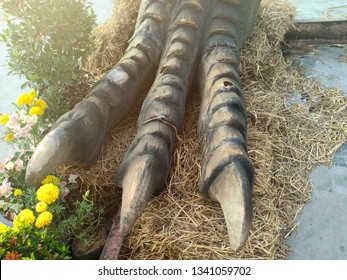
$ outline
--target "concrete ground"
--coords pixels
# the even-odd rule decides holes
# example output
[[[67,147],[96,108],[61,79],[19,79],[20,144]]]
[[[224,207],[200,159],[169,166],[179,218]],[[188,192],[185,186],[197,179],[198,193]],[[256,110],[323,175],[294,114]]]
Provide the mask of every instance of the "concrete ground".
[[[293,260],[305,260],[309,259],[314,260],[318,259],[327,260],[347,260],[347,141],[335,155],[332,166],[319,166],[310,173],[310,179],[313,185],[312,199],[305,208],[299,221],[299,225],[296,231],[292,233],[287,243],[294,250],[289,254],[288,259]],[[292,57],[292,61],[296,64],[300,64],[305,70],[308,77],[318,78],[325,87],[340,87],[347,98],[347,81],[345,77],[347,73],[347,46],[326,46],[316,46],[311,52],[304,55]],[[298,11],[297,19],[339,19],[343,18],[347,19],[347,4],[345,0],[322,1],[312,0],[287,0],[296,6]]]

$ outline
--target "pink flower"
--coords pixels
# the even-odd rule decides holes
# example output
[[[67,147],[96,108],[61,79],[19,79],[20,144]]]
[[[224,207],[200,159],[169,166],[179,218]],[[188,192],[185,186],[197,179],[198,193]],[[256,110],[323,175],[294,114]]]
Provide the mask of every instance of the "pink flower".
[[[0,164],[0,173],[3,173],[5,170],[6,164],[2,162]]]
[[[6,125],[8,127],[14,132],[16,133],[20,130],[21,126],[21,125],[19,121],[18,116],[16,113],[14,113],[10,116],[9,120]]]
[[[65,181],[61,181],[59,185],[63,187],[65,187],[68,183]]]
[[[2,185],[0,187],[0,196],[5,196],[6,198],[10,196],[12,192],[11,182],[10,184],[6,178],[2,183]]]
[[[18,172],[22,170],[23,166],[23,160],[22,160],[18,158],[15,162],[15,170]]]
[[[30,132],[32,128],[31,125],[27,124],[24,128],[20,129],[17,133],[18,137],[23,138],[28,138],[29,134],[29,132]]]
[[[18,134],[18,133],[21,129],[21,128],[20,124],[16,124],[16,125],[11,126],[12,131],[16,134]]]
[[[64,189],[61,189],[60,193],[60,197],[63,198],[67,196],[70,192],[71,191],[67,188],[62,188]]]
[[[9,120],[6,125],[11,128],[17,126],[18,124],[18,114],[16,113],[12,113],[9,118]]]
[[[17,136],[20,138],[27,138],[28,134],[28,132],[26,130],[22,129],[18,131]]]

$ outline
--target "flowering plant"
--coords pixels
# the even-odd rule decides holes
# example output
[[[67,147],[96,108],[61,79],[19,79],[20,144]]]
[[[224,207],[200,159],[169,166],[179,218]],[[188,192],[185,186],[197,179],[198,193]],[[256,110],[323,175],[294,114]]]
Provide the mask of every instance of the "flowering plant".
[[[34,259],[71,259],[72,255],[69,244],[75,239],[88,241],[89,236],[84,230],[90,226],[95,222],[94,205],[92,201],[88,199],[89,193],[88,190],[81,200],[74,203],[74,212],[68,211],[65,206],[65,197],[69,194],[71,186],[75,181],[75,175],[70,176],[69,181],[62,181],[57,177],[53,175],[48,175],[41,183],[41,187],[36,190],[33,188],[29,188],[23,191],[14,190],[10,196],[16,197],[21,200],[21,205],[22,210],[17,214],[13,214],[13,227],[0,223],[0,259],[10,260],[19,259],[25,260]]]
[[[47,105],[45,101],[38,98],[35,91],[22,94],[18,99],[13,114],[0,114],[0,122],[5,128],[5,135],[3,139],[13,146],[14,154],[7,157],[0,165],[0,259],[71,259],[71,253],[68,245],[74,237],[86,238],[82,231],[86,220],[93,216],[93,202],[88,199],[88,193],[84,196],[82,201],[75,203],[74,212],[67,210],[65,198],[71,190],[72,185],[76,183],[76,175],[70,175],[69,180],[63,180],[62,176],[48,175],[41,183],[41,188],[36,189],[26,185],[25,180],[25,169],[35,146],[44,130],[39,120],[44,115]]]
[[[2,139],[12,146],[14,153],[6,158],[4,162],[0,162],[0,199],[4,197],[8,198],[10,195],[13,187],[20,188],[17,192],[25,187],[25,170],[28,162],[32,154],[32,151],[36,144],[41,138],[44,128],[44,126],[38,120],[44,115],[47,105],[45,101],[37,97],[36,91],[31,91],[31,92],[20,95],[16,103],[14,104],[15,108],[14,113],[0,114],[0,124],[4,126],[5,130],[5,137]],[[18,203],[12,202],[12,208],[16,208],[18,211]],[[0,211],[3,207],[3,200],[0,200]]]
[[[69,193],[68,182],[62,181],[57,176],[49,175],[42,182],[41,187],[36,190],[34,188],[30,188],[23,190],[17,188],[12,192],[10,190],[7,199],[8,203],[2,205],[3,212],[7,213],[6,217],[13,221],[13,228],[0,223],[0,259],[69,259],[71,254],[68,245],[67,247],[68,239],[72,237],[62,234],[61,229],[58,229],[65,214],[64,197]],[[16,209],[13,209],[13,205],[16,205]]]
[[[15,111],[11,114],[0,114],[0,122],[5,128],[5,136],[4,140],[10,143],[16,143],[19,147],[23,149],[30,150],[35,146],[40,139],[40,135],[43,129],[42,122],[39,124],[39,117],[43,116],[47,108],[47,104],[44,100],[37,97],[37,92],[33,90],[29,93],[24,93],[20,95],[16,103],[14,103]]]

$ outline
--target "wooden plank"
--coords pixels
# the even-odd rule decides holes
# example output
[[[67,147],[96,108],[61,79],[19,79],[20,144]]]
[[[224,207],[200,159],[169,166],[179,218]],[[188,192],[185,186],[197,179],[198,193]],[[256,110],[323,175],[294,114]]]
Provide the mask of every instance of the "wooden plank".
[[[285,41],[289,42],[294,41],[303,41],[307,43],[314,44],[325,44],[330,43],[345,44],[347,43],[347,19],[342,19],[340,20],[335,20],[303,21],[299,21],[295,23],[295,29],[289,30],[285,36]]]

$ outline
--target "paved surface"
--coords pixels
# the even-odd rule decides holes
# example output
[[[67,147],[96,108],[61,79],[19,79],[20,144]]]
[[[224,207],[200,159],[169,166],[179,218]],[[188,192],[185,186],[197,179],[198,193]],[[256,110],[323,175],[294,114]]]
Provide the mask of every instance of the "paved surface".
[[[303,214],[300,218],[299,226],[289,239],[288,243],[294,251],[288,255],[288,259],[314,260],[318,259],[329,260],[347,260],[347,142],[341,148],[335,155],[332,166],[319,166],[310,173],[310,179],[313,185],[312,200],[305,208]],[[344,95],[347,96],[347,82],[346,78],[347,70],[347,46],[316,46],[312,52],[302,56],[296,56],[292,57],[294,63],[302,65],[306,72],[308,77],[318,78],[325,87],[332,87],[339,86],[342,90]],[[290,0],[298,9],[297,19],[320,19],[347,18],[347,2],[344,0],[326,1],[308,0]]]
[[[347,4],[346,0],[287,0],[287,2],[292,3],[297,9],[297,18],[306,20],[315,19],[326,19],[347,18]]]

